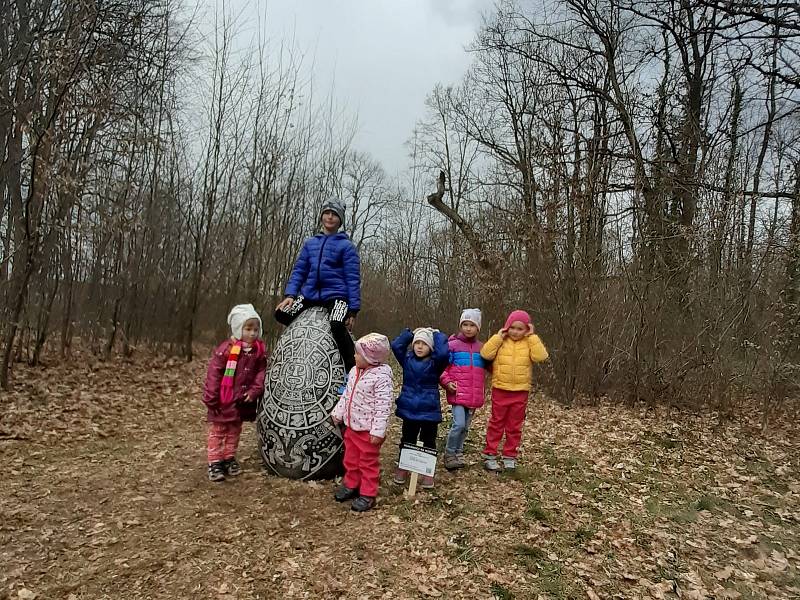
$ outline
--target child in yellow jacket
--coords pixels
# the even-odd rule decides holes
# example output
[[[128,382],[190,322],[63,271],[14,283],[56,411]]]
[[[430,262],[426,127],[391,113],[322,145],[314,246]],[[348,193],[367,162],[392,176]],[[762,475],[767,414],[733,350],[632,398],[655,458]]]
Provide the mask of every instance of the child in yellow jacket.
[[[480,352],[484,359],[493,361],[492,376],[491,414],[486,433],[486,445],[483,452],[486,470],[497,472],[501,469],[497,457],[498,447],[505,433],[505,442],[502,455],[503,468],[510,470],[516,468],[516,459],[524,422],[528,398],[531,387],[531,367],[534,362],[540,362],[548,359],[548,352],[534,329],[529,314],[522,310],[515,310],[509,315],[503,328],[489,339]]]

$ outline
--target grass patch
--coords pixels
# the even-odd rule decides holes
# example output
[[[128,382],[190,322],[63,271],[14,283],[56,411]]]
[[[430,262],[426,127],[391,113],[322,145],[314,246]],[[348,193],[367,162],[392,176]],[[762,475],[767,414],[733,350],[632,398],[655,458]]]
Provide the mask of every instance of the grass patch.
[[[553,447],[548,445],[549,446],[542,446],[540,449],[541,454],[543,455],[545,464],[551,467],[557,467],[559,464],[559,460]]]
[[[544,558],[530,558],[526,559],[525,563],[529,571],[536,576],[535,584],[538,592],[549,598],[560,600],[576,600],[582,597],[573,586],[563,572],[561,565],[556,562],[543,557]]]
[[[657,517],[662,515],[662,507],[660,503],[657,498],[651,496],[646,499],[645,503],[645,507],[648,512],[652,515]]]
[[[524,483],[535,481],[540,481],[545,479],[544,473],[540,467],[536,466],[530,466],[528,467],[519,467],[507,473],[508,478]]]
[[[677,510],[670,514],[670,519],[677,523],[684,524],[692,523],[697,521],[698,515],[697,511],[692,508],[686,508]]]
[[[784,519],[774,510],[770,508],[763,508],[761,512],[761,519],[766,523],[772,525],[784,525]]]
[[[663,504],[655,497],[649,497],[645,502],[645,509],[652,515],[656,517],[665,517],[677,523],[684,524],[696,522],[698,518],[698,513],[705,511],[713,511],[718,505],[718,501],[713,496],[703,495],[696,500],[684,505],[674,506]]]
[[[596,531],[588,527],[580,526],[574,531],[573,535],[575,544],[580,546],[586,543],[593,538]]]
[[[540,499],[535,496],[529,496],[527,500],[527,508],[525,514],[526,518],[538,521],[545,523],[549,522],[549,515],[542,505]]]
[[[584,597],[574,587],[569,577],[565,576],[561,564],[549,558],[546,551],[538,547],[525,544],[519,544],[513,547],[513,554],[517,557],[517,561],[535,576],[535,584],[538,592],[546,597],[561,600],[570,600]]]
[[[659,433],[651,431],[645,431],[641,436],[642,440],[649,442],[661,448],[668,450],[678,449],[683,447],[684,442],[680,439],[665,433]]]
[[[704,495],[699,498],[694,504],[695,510],[699,512],[702,511],[712,511],[716,506],[716,500],[711,496]]]
[[[526,544],[519,544],[514,547],[514,553],[518,556],[540,560],[546,560],[546,554],[543,550],[539,548],[534,546],[530,546]]]
[[[644,532],[640,531],[635,531],[633,535],[634,535],[634,541],[635,545],[645,550],[650,550],[653,542],[652,536]]]
[[[501,600],[514,600],[515,596],[511,590],[502,585],[498,583],[492,583],[491,588],[491,592],[496,599]]]
[[[454,517],[468,512],[468,508],[467,504],[446,495],[439,495],[434,491],[431,496],[430,501],[426,507],[440,511],[446,512],[449,516]]]
[[[464,532],[455,535],[449,540],[448,545],[450,549],[450,554],[458,561],[471,564],[476,564],[475,553],[468,533]]]
[[[410,504],[406,503],[395,505],[394,510],[395,515],[405,522],[411,522],[416,520],[418,516],[413,508]]]

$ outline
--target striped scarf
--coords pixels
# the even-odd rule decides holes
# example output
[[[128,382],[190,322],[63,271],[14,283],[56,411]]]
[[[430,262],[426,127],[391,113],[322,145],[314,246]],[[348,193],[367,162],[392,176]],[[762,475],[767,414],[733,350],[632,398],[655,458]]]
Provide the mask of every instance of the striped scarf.
[[[232,403],[234,399],[233,387],[235,374],[238,360],[242,349],[242,342],[237,340],[231,347],[221,383],[220,388],[220,400],[222,405],[226,405]]]
[[[240,340],[236,340],[232,345],[229,352],[229,356],[227,361],[220,386],[220,401],[223,406],[234,402],[234,378],[236,371],[238,361],[243,348],[250,348],[251,345],[246,344]],[[263,341],[256,339],[252,346],[255,350],[256,359],[265,353],[265,347]]]

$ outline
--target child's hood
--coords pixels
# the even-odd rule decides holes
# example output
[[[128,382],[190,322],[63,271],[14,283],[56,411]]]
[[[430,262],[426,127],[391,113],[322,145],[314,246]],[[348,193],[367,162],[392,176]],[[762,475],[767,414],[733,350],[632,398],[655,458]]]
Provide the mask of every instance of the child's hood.
[[[480,343],[480,341],[477,336],[470,338],[463,334],[463,332],[459,332],[450,336],[449,341],[460,341],[467,344]]]
[[[508,330],[514,322],[518,321],[522,323],[526,327],[530,325],[531,321],[530,314],[523,310],[513,310],[509,315],[504,325],[503,330]]]
[[[349,236],[346,232],[342,231],[338,231],[338,232],[327,234],[325,232],[321,232],[313,236],[323,241],[326,237],[330,240],[350,240]]]
[[[392,368],[387,364],[381,364],[369,368],[364,371],[364,375],[368,375],[372,377],[386,377],[393,378]]]

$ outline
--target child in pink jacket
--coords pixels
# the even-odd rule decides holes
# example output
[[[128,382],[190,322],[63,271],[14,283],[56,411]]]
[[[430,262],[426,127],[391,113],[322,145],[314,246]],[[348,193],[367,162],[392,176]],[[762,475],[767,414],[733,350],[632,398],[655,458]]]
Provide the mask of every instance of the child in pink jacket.
[[[334,493],[335,501],[342,502],[354,498],[350,509],[360,513],[369,510],[375,505],[379,487],[380,469],[379,451],[384,440],[392,405],[393,381],[391,368],[386,364],[391,352],[388,337],[373,332],[355,342],[355,365],[348,376],[346,389],[332,412],[334,423],[345,423],[344,440],[345,449],[344,460],[345,474],[342,484]]]
[[[465,467],[463,451],[470,423],[476,409],[481,408],[486,400],[484,388],[487,363],[480,355],[483,344],[477,337],[481,327],[482,316],[480,309],[464,309],[459,322],[459,332],[449,338],[450,361],[448,366],[440,378],[441,385],[445,388],[447,400],[452,408],[452,424],[447,440],[444,459],[444,465],[447,470],[453,470]]]
[[[268,357],[264,342],[260,339],[262,327],[261,319],[251,303],[233,306],[228,316],[232,336],[216,348],[209,364],[204,388],[203,401],[207,408],[208,433],[207,437],[208,479],[213,482],[222,482],[227,477],[238,476],[242,470],[236,458],[243,421],[254,421],[256,416],[256,405],[263,392]]]

